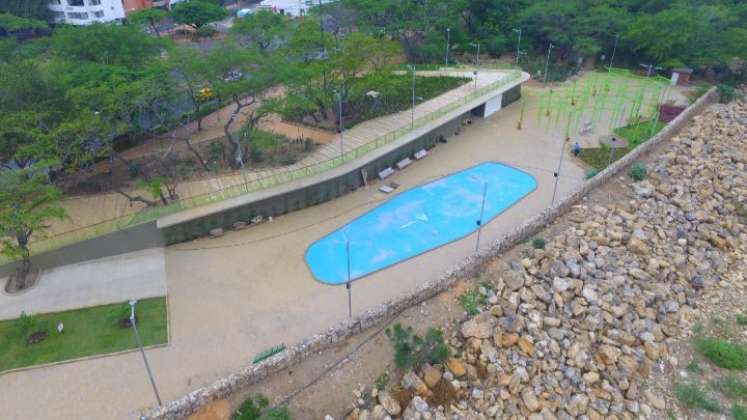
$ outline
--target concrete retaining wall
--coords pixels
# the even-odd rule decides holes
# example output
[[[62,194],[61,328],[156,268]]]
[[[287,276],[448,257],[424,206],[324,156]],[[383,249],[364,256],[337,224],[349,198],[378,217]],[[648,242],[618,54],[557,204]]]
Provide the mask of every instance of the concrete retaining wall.
[[[258,364],[245,367],[237,372],[191,392],[183,397],[143,414],[139,419],[180,419],[186,417],[210,402],[228,397],[273,374],[297,364],[318,352],[331,348],[351,336],[379,324],[406,309],[429,299],[444,291],[460,278],[470,275],[487,260],[493,258],[535,234],[557,218],[568,211],[588,193],[619,174],[654,148],[674,135],[694,116],[716,100],[717,93],[715,88],[711,88],[706,94],[688,108],[654,137],[564,197],[554,206],[547,209],[518,227],[495,243],[487,250],[472,255],[436,279],[425,283],[398,299],[386,302],[351,321],[344,322],[323,333],[311,336],[299,344]]]

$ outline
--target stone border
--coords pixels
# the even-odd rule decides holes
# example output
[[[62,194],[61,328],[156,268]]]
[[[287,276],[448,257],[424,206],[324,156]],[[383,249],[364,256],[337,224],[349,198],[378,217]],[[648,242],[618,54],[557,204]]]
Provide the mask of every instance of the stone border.
[[[686,109],[655,136],[629,153],[561,199],[556,205],[546,208],[543,212],[527,221],[497,241],[487,250],[472,254],[436,279],[422,284],[398,299],[388,301],[352,320],[343,322],[323,333],[313,335],[300,343],[258,364],[247,366],[238,371],[201,388],[197,389],[178,399],[140,415],[139,420],[182,419],[195,412],[201,407],[219,399],[224,399],[284,369],[298,364],[315,354],[328,349],[352,336],[370,328],[398,313],[423,302],[446,290],[458,280],[473,273],[486,261],[502,253],[538,232],[559,217],[567,212],[587,194],[619,174],[626,168],[677,133],[694,116],[716,100],[717,89],[713,87]]]

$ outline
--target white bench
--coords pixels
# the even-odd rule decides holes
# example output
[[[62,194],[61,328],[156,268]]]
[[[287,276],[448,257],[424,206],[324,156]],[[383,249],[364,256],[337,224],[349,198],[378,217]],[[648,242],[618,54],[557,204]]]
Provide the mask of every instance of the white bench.
[[[422,149],[420,150],[414,154],[414,158],[417,160],[420,160],[427,156],[428,152],[424,149]]]
[[[385,179],[394,174],[394,170],[390,167],[387,168],[383,170],[378,173],[378,177],[382,180]]]
[[[406,158],[400,161],[396,164],[397,168],[401,170],[412,164],[412,160],[408,158]]]

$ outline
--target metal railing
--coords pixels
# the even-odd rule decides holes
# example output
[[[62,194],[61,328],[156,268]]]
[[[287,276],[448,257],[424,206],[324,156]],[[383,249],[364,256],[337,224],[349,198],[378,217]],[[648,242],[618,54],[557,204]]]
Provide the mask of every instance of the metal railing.
[[[317,175],[339,167],[346,163],[360,158],[400,138],[408,133],[416,130],[470,102],[522,77],[520,71],[506,72],[504,77],[489,84],[476,89],[469,94],[421,117],[415,119],[414,124],[408,123],[356,148],[349,150],[334,158],[302,167],[278,171],[269,175],[177,201],[165,206],[147,208],[133,215],[122,216],[106,221],[42,238],[29,244],[33,254],[44,252],[144,223],[148,223],[172,214],[274,187],[300,179]],[[9,261],[0,258],[0,263]]]

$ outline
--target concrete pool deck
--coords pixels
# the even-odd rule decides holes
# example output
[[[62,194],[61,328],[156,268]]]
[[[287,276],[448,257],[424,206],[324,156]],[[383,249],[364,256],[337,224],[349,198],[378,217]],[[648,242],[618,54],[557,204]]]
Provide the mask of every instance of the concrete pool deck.
[[[378,183],[332,201],[278,218],[271,222],[211,240],[200,240],[166,248],[166,269],[169,293],[171,342],[169,347],[151,350],[148,355],[162,398],[167,401],[227,374],[249,363],[256,353],[280,343],[292,344],[313,333],[324,330],[347,317],[347,294],[344,286],[327,286],[314,281],[303,261],[303,255],[310,244],[390,197],[377,191]],[[486,120],[477,119],[459,135],[436,147],[428,157],[393,176],[401,191],[488,160],[498,161],[526,171],[537,179],[538,189],[483,227],[483,243],[496,240],[522,221],[538,214],[550,203],[563,133],[535,128],[527,118],[524,130],[516,131],[521,105],[515,104]],[[133,418],[139,409],[154,405],[154,400],[140,356],[134,353],[0,376],[0,403],[7,418],[46,418],[107,419]],[[425,280],[437,276],[474,250],[475,238],[473,234],[455,242],[371,275],[353,286],[353,313],[360,313],[384,300],[394,298]],[[559,196],[583,181],[584,170],[571,159],[566,159],[559,184]],[[531,101],[526,114],[531,115]]]

